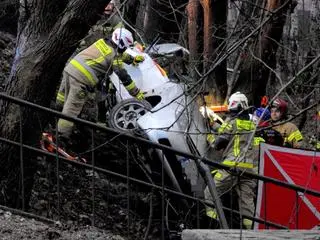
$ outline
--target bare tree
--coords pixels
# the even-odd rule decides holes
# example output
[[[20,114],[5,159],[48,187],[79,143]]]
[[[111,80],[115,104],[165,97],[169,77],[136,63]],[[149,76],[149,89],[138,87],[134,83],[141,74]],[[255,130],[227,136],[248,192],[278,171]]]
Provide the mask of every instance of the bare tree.
[[[18,9],[19,1],[17,0],[7,1],[9,0],[0,0],[0,30],[8,32],[12,34],[16,34],[17,30]]]
[[[189,58],[191,73],[190,73],[192,77],[195,77],[195,73],[194,69],[196,65],[196,61],[198,60],[198,52],[197,25],[198,15],[199,1],[189,0],[187,7],[188,23],[188,45],[190,53]]]
[[[175,1],[171,0],[155,0],[153,1],[146,1],[146,7],[144,17],[144,22],[143,31],[145,35],[146,41],[150,42],[154,39],[157,34],[160,34],[163,39],[168,41],[178,41],[180,35],[180,31],[179,27],[181,23],[183,15],[184,10],[188,0],[179,0]]]
[[[79,40],[85,36],[89,29],[98,19],[98,12],[102,13],[105,5],[110,0],[99,0],[95,1],[87,0],[61,0],[57,1],[49,0],[28,0],[21,1],[16,50],[11,76],[6,83],[5,91],[8,95],[12,96],[45,106],[49,106],[50,100],[54,98],[55,89],[57,88],[62,71],[67,60],[75,49],[78,44]],[[19,186],[22,181],[25,183],[25,195],[27,199],[31,192],[32,181],[35,165],[27,151],[23,153],[25,179],[20,179],[20,168],[18,150],[12,146],[2,143],[0,146],[0,161],[1,165],[0,176],[0,186],[1,190],[0,199],[1,204],[7,204],[13,206],[18,206],[21,202],[21,198]],[[48,116],[40,115],[27,108],[20,108],[16,105],[2,100],[0,103],[1,120],[0,127],[0,135],[4,138],[19,142],[21,137],[24,144],[29,144],[33,145],[39,141],[41,130],[39,124],[45,125],[48,120]],[[20,124],[22,127],[22,131],[20,135]]]
[[[254,104],[259,105],[261,97],[265,94],[266,89],[269,78],[273,77],[273,73],[270,69],[276,69],[276,55],[280,40],[282,36],[283,29],[289,9],[291,5],[291,0],[268,0],[265,9],[265,17],[269,17],[271,14],[272,20],[263,26],[260,36],[255,39],[251,39],[246,50],[245,58],[243,61],[239,78],[234,87],[233,91],[239,90],[247,94],[248,98],[252,100]]]
[[[223,51],[225,51],[227,34],[226,30],[227,22],[227,8],[228,2],[221,0],[200,0],[203,8],[204,18],[203,29],[204,27],[203,46],[203,68],[205,73],[210,67],[210,63],[218,58]],[[227,71],[226,73],[227,64],[225,60],[222,63],[218,65],[212,73],[208,75],[206,82],[206,87],[209,92],[211,96],[216,96],[211,100],[216,101],[213,103],[222,103],[225,96],[227,92]]]

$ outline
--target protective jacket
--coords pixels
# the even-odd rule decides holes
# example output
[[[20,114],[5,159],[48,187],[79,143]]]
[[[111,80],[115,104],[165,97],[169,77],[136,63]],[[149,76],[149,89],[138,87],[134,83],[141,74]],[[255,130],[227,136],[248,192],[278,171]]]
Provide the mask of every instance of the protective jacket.
[[[248,172],[256,172],[258,163],[259,143],[265,141],[260,137],[256,137],[252,138],[252,132],[255,128],[255,125],[253,121],[249,120],[249,115],[245,114],[244,116],[238,117],[224,122],[218,130],[219,135],[215,141],[215,147],[218,149],[227,142],[228,143],[224,151],[222,164],[232,167],[236,167]],[[256,180],[236,177],[224,170],[213,170],[212,173],[213,174],[217,192],[219,196],[220,196],[234,188],[237,193],[240,211],[243,214],[247,216],[254,216],[255,203],[254,205],[255,196]],[[206,206],[206,215],[211,218],[217,219],[217,214],[215,209],[210,206]],[[242,222],[246,229],[251,229],[253,223],[251,220],[244,217]],[[205,199],[213,203],[213,199],[207,186],[204,192]],[[244,156],[243,154],[245,149],[249,149]]]
[[[303,139],[303,137],[296,125],[290,122],[287,122],[280,125],[274,126],[273,129],[277,131],[281,134],[284,139],[284,146],[290,147],[297,148],[301,147],[301,142]]]
[[[103,78],[106,72],[112,72],[112,63],[115,56],[115,52],[113,48],[106,43],[104,39],[100,39],[87,48],[82,51],[73,58],[67,65],[64,70],[70,75],[79,81],[94,88],[99,82],[99,79]]]
[[[223,154],[223,159],[224,159],[222,163],[229,166],[236,167],[252,169],[257,166],[257,154],[259,147],[260,142],[264,142],[263,138],[255,136],[256,137],[251,138],[252,131],[255,129],[255,125],[252,121],[238,118],[233,119],[228,122],[224,122],[218,130],[219,136],[216,142],[219,142],[219,138],[223,138],[224,140],[228,142]],[[247,153],[242,157],[240,157],[240,154],[246,147],[250,138],[252,142],[249,145]]]
[[[64,70],[70,75],[79,81],[94,88],[98,84],[100,80],[104,78],[105,74],[111,74],[113,70],[117,73],[124,86],[127,86],[132,83],[132,79],[128,74],[123,68],[123,63],[131,64],[135,59],[129,55],[125,53],[116,55],[115,51],[111,45],[107,43],[104,39],[100,39],[94,43],[90,46],[82,51],[73,58],[67,65]]]

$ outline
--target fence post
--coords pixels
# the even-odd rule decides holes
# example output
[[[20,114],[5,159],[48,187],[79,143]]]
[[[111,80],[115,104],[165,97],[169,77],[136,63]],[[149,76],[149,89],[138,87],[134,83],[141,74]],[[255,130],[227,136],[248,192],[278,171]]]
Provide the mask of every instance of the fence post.
[[[229,228],[226,220],[224,212],[222,206],[221,200],[217,192],[215,183],[211,174],[208,166],[199,160],[195,160],[199,163],[196,165],[200,168],[199,170],[201,174],[202,172],[204,176],[203,176],[206,182],[210,193],[213,199],[214,204],[222,227],[223,229],[227,229]]]

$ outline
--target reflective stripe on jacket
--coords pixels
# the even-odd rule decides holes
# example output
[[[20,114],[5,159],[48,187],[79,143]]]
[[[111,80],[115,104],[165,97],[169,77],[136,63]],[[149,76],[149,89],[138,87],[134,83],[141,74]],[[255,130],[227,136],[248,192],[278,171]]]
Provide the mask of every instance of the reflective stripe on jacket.
[[[284,139],[284,146],[295,147],[293,148],[298,148],[301,146],[301,142],[303,139],[303,137],[296,125],[290,122],[287,122],[277,126],[274,126],[273,129],[277,131],[281,134]]]
[[[226,138],[230,141],[224,151],[223,156],[224,161],[221,163],[231,167],[248,168],[254,168],[257,166],[259,147],[260,142],[264,142],[264,139],[260,137],[254,137],[251,142],[249,146],[248,150],[244,158],[239,159],[241,151],[245,149],[247,145],[253,130],[255,129],[255,125],[252,121],[248,120],[234,119],[229,122],[224,122],[218,131],[218,133],[224,135],[222,136]]]
[[[87,85],[94,87],[99,81],[99,79],[103,78],[107,72],[112,72],[112,62],[115,56],[115,52],[113,48],[106,43],[104,39],[100,39],[87,48],[82,51],[73,58],[68,64],[65,68],[66,72],[71,75],[79,81]]]

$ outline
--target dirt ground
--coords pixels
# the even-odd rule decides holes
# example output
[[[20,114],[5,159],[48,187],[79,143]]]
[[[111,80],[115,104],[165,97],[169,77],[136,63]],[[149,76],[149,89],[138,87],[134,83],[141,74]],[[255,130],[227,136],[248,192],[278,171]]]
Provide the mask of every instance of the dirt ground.
[[[87,240],[91,239],[100,240],[104,239],[111,240],[125,240],[120,235],[116,235],[109,232],[101,230],[97,228],[89,226],[70,227],[64,226],[58,222],[54,224],[50,224],[30,218],[23,217],[19,215],[13,214],[11,212],[2,210],[0,208],[0,239],[3,240],[31,239],[36,240],[48,239],[71,240]]]
[[[140,186],[130,184],[130,190],[126,181],[106,174],[94,172],[71,164],[60,162],[58,174],[54,159],[38,158],[38,170],[35,176],[34,186],[29,206],[27,212],[43,218],[51,220],[57,224],[47,224],[46,222],[21,215],[13,214],[6,209],[0,211],[0,239],[96,239],[112,239],[116,240],[129,239],[157,239],[157,235],[159,222],[155,218],[147,229],[150,211],[149,210],[149,192],[145,189],[138,188]],[[109,154],[109,160],[111,164],[116,162],[121,165],[121,159],[117,158],[112,158]],[[149,236],[145,237],[147,230]],[[116,171],[111,166],[109,169]],[[121,171],[117,173],[124,174]]]
[[[121,235],[129,239],[143,239],[147,228],[149,216],[149,206],[148,189],[143,189],[136,185],[129,183],[130,190],[125,179],[117,178],[100,172],[100,173],[66,163],[60,161],[59,168],[59,173],[57,173],[57,166],[54,159],[38,158],[38,169],[35,179],[34,187],[30,203],[30,211],[37,215],[52,219],[61,221],[69,226],[77,226],[82,227],[94,224],[96,228],[107,230],[115,234]],[[117,172],[121,174],[125,174],[126,170],[124,157],[121,152],[111,152],[103,156],[98,156],[96,160],[99,167]],[[103,159],[108,159],[108,163],[99,164]],[[131,166],[130,169],[136,172],[135,166]]]

